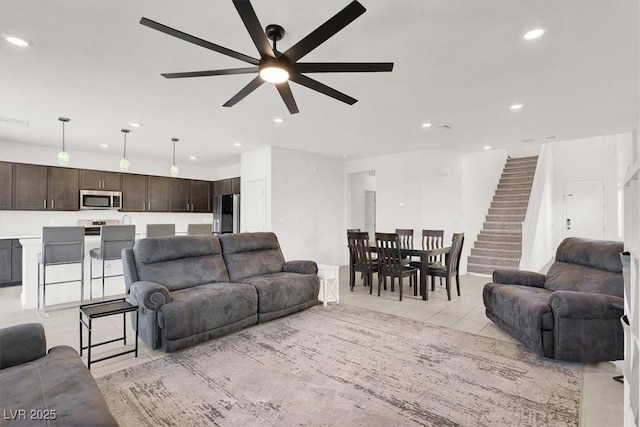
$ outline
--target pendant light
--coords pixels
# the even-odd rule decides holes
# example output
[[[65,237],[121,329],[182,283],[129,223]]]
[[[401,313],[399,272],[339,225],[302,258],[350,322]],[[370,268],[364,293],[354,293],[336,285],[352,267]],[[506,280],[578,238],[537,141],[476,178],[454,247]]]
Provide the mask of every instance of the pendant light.
[[[179,140],[178,138],[172,138],[173,146],[173,158],[172,165],[170,171],[171,176],[173,177],[177,177],[179,173],[179,170],[176,164],[175,155],[175,150],[176,142],[180,141]]]
[[[131,131],[128,129],[121,129],[122,134],[123,132],[124,138],[124,143],[123,156],[121,160],[120,161],[120,170],[126,173],[129,169],[129,160],[128,160],[126,155],[127,139],[127,134]]]
[[[60,117],[57,119],[62,122],[62,150],[58,153],[57,160],[59,165],[66,166],[69,164],[69,155],[66,151],[65,146],[65,123],[69,122],[70,118]]]

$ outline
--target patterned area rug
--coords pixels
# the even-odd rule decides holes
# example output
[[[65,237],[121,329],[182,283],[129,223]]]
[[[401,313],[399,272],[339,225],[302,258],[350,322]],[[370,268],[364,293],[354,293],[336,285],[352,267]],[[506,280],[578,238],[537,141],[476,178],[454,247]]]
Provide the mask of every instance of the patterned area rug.
[[[579,426],[583,365],[538,358],[522,346],[342,304],[326,307],[320,306],[235,333],[102,378],[98,382],[114,415],[122,426],[196,426],[211,425],[234,426],[405,426]]]

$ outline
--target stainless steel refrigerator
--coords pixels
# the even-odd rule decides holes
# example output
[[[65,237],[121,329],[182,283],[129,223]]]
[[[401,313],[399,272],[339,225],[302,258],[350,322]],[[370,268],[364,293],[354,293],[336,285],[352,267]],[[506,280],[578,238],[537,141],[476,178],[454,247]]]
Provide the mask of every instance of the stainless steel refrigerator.
[[[215,234],[236,233],[240,231],[240,194],[234,194],[232,195],[213,196],[213,231]]]

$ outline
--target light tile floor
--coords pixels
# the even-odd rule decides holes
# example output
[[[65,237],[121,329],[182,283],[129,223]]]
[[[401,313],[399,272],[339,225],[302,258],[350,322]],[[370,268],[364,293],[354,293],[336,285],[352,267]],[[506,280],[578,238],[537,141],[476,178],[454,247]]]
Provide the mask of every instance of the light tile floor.
[[[429,301],[423,301],[418,297],[414,297],[412,289],[405,284],[403,302],[398,301],[398,292],[383,291],[379,298],[375,288],[373,295],[369,295],[369,289],[364,287],[359,279],[353,292],[349,291],[347,267],[341,267],[340,272],[340,295],[342,304],[347,304],[396,315],[435,325],[446,327],[510,342],[517,342],[486,318],[482,298],[482,288],[489,278],[467,275],[461,277],[462,296],[458,297],[454,289],[452,293],[452,300],[448,302],[444,288],[436,284],[436,292],[430,292]],[[623,425],[623,385],[612,380],[612,376],[621,374],[621,362],[606,362],[595,364],[586,364],[584,372],[581,427],[610,427]],[[48,346],[67,345],[79,350],[79,318],[77,306],[49,311],[49,317],[44,317],[36,310],[23,310],[20,305],[20,287],[0,288],[0,327],[29,322],[41,322],[45,328]],[[97,378],[112,372],[164,357],[165,353],[158,350],[152,351],[140,340],[138,358],[128,355],[99,362],[92,366],[92,374]],[[117,315],[94,321],[94,342],[116,338],[122,334],[122,315]],[[119,352],[123,349],[121,342],[98,347],[94,352],[95,358]],[[133,346],[130,339],[128,348]]]

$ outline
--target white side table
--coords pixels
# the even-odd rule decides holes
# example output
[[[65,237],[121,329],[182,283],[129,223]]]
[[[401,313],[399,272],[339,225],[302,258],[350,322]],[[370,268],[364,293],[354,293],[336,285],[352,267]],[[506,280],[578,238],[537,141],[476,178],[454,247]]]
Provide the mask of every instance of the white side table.
[[[320,280],[320,290],[318,298],[323,302],[325,307],[329,301],[330,302],[334,301],[339,304],[339,266],[335,265],[318,264],[318,276]]]

